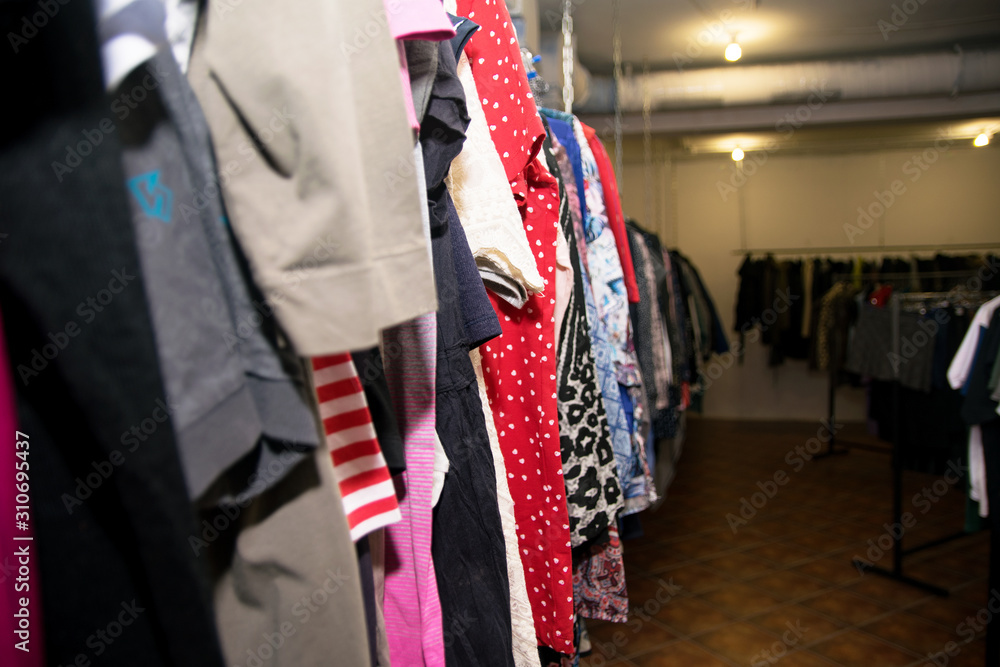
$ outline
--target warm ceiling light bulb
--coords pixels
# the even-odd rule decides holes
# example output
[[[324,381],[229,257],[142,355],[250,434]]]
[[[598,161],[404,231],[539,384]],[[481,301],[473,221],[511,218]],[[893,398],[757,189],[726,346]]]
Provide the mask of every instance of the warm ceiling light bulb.
[[[744,151],[738,147],[733,150],[731,155],[733,160],[737,162],[743,160],[745,156]]]
[[[986,133],[981,133],[975,138],[974,142],[974,146],[979,147],[985,146],[989,144],[990,138]]]
[[[725,48],[725,59],[731,62],[735,62],[741,58],[742,52],[740,45],[734,40]]]

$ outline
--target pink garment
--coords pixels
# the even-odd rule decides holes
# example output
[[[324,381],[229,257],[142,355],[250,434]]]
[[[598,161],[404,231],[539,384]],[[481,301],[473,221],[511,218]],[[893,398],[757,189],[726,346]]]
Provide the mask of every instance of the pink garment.
[[[574,287],[574,279],[575,273],[571,262],[570,247],[563,234],[559,233],[556,237],[555,266],[555,324],[556,340],[559,340],[564,319]]]
[[[419,125],[414,106],[405,53],[402,40],[413,40],[442,41],[451,39],[457,34],[440,0],[384,0],[387,22],[393,38],[397,40],[397,45],[400,61],[400,75],[408,117],[412,128],[418,131]]]
[[[386,377],[405,447],[406,471],[396,477],[397,495],[403,520],[388,527],[385,533],[385,588],[384,613],[392,665],[435,666],[445,664],[442,616],[431,549],[432,533],[432,495],[435,449],[435,386],[437,351],[436,313],[431,313],[383,332],[383,354]]]
[[[0,665],[7,667],[40,667],[45,664],[38,568],[38,554],[31,527],[31,511],[25,507],[22,515],[17,505],[18,488],[14,485],[27,483],[30,492],[31,434],[18,433],[12,382],[3,330],[0,325],[0,426],[2,437],[7,443],[0,458],[0,535],[0,588],[0,616],[7,628],[4,639],[0,644]],[[20,615],[27,611],[27,634],[18,635],[21,625]],[[27,472],[27,482],[16,479],[18,465]],[[25,564],[29,572],[25,581],[19,574],[19,568]],[[18,522],[24,520],[26,529],[18,529]],[[19,644],[28,650],[19,650]]]

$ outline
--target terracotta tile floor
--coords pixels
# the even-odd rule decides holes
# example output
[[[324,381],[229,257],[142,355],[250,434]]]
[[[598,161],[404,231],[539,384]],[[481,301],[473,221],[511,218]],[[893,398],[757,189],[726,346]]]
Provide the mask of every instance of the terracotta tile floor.
[[[585,667],[813,666],[924,667],[952,641],[957,645],[957,655],[936,657],[937,666],[959,667],[984,664],[983,632],[973,636],[962,623],[986,604],[989,536],[983,531],[906,557],[904,573],[950,589],[947,599],[872,573],[861,573],[851,562],[856,555],[890,567],[893,555],[878,546],[889,544],[886,525],[891,522],[891,469],[887,452],[853,448],[848,455],[806,460],[797,471],[785,458],[817,433],[818,423],[749,423],[691,419],[678,471],[664,503],[657,510],[641,514],[644,536],[625,541],[625,559],[632,613],[627,624],[587,623],[594,651],[580,663]],[[948,490],[925,514],[909,503],[914,494],[932,486],[937,476],[906,472],[903,510],[913,512],[917,522],[906,534],[909,546],[962,530],[966,500],[957,490]],[[839,437],[876,442],[847,428]],[[787,474],[784,484],[773,484],[778,471]]]

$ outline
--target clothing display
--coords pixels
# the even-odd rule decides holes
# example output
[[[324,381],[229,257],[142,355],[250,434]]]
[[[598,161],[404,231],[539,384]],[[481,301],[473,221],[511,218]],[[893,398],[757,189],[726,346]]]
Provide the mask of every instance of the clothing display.
[[[562,147],[550,141],[546,140],[546,155],[550,169],[556,174],[560,184],[560,229],[572,278],[567,297],[566,313],[558,327],[557,366],[560,422],[559,427],[564,480],[566,485],[572,547],[576,547],[599,538],[610,528],[623,507],[623,497],[617,475],[610,465],[614,459],[606,413],[600,400],[586,311],[583,301],[583,276],[573,268],[579,264],[574,231],[558,159]]]
[[[968,444],[971,487],[970,497],[979,502],[981,517],[989,516],[990,498],[987,487],[985,452],[988,448],[1000,446],[996,441],[986,442],[985,435],[1000,417],[998,405],[987,392],[988,378],[996,362],[1000,336],[997,314],[1000,309],[1000,296],[987,302],[978,308],[958,349],[953,356],[947,372],[947,379],[952,388],[960,391],[963,397],[961,405],[961,417],[970,430]]]
[[[17,92],[42,83],[0,130],[0,192],[5,226],[0,240],[1,416],[14,439],[1,484],[18,522],[7,526],[8,543],[23,537],[34,567],[23,592],[1,576],[0,607],[13,634],[25,608],[31,620],[30,651],[4,647],[5,665],[293,665],[534,667],[579,664],[584,618],[623,622],[630,616],[623,540],[638,533],[638,513],[663,500],[680,450],[678,430],[657,426],[690,408],[707,355],[725,348],[712,299],[690,261],[626,219],[608,149],[575,115],[537,107],[513,19],[497,0],[314,2],[279,9],[254,0],[232,7],[223,0],[97,0],[64,6],[23,55],[2,64]],[[127,616],[129,631],[94,648],[93,629]],[[0,8],[2,25],[20,25],[33,8],[18,0]],[[0,549],[5,564],[24,552]]]
[[[636,66],[635,7],[475,0],[6,0],[0,3],[5,122],[0,124],[0,416],[7,448],[0,455],[0,586],[0,667],[526,667],[777,662],[783,610],[801,604],[830,618],[789,660],[835,664],[862,638],[871,663],[911,664],[922,655],[893,621],[906,616],[932,663],[949,653],[945,617],[981,607],[983,576],[971,567],[986,545],[950,550],[944,513],[960,514],[968,533],[990,524],[993,562],[1000,545],[1000,255],[979,237],[989,231],[990,117],[942,128],[930,149],[928,118],[977,105],[929,104],[918,133],[867,123],[862,139],[840,140],[869,113],[893,120],[919,82],[902,81],[895,104],[858,104],[834,94],[821,116],[849,122],[764,147],[753,126],[813,94],[801,80],[764,85],[775,56],[761,40],[748,40],[748,61],[726,65],[748,91],[719,93],[721,48],[671,84],[661,46],[640,78]],[[954,601],[942,606],[837,574],[854,552],[894,554],[871,567],[902,580],[901,557],[933,545],[919,557],[925,572],[940,557]],[[924,500],[938,513],[920,523],[931,543],[894,533]],[[877,226],[863,241],[833,245],[839,216]],[[847,415],[890,446],[839,439],[846,387]],[[832,598],[845,593],[886,607],[868,620]],[[998,665],[1000,622],[972,634]],[[956,32],[971,67],[990,55]],[[816,405],[830,416],[814,439],[805,431]],[[683,29],[704,7],[671,8]],[[973,121],[983,125],[975,146],[960,146]],[[801,421],[774,428],[758,423],[771,414]],[[828,458],[852,444],[872,455]],[[869,501],[890,484],[893,503]],[[830,69],[819,51],[809,67]],[[734,8],[737,24],[754,8]]]
[[[463,150],[453,162],[446,181],[484,281],[490,290],[519,307],[523,306],[530,292],[535,293],[542,291],[543,283],[525,234],[515,200],[508,195],[508,183],[502,162],[493,147],[486,118],[482,106],[472,105],[468,109],[470,121]],[[458,63],[458,71],[467,99],[480,99],[468,57],[464,52]]]
[[[968,282],[973,276],[981,284],[989,283],[978,278],[989,259],[938,255],[932,262],[885,259],[880,265],[855,263],[863,269],[859,277],[848,271],[851,265],[814,261],[813,285],[828,285],[827,291],[812,303],[819,305],[811,315],[811,358],[819,369],[828,371],[831,393],[840,383],[866,387],[868,416],[875,433],[884,440],[897,443],[903,468],[943,475],[950,461],[967,460],[977,469],[983,458],[969,440],[961,413],[962,399],[951,388],[957,381],[945,372],[954,356],[969,357],[976,351],[966,333],[972,325],[971,313],[983,318],[990,311],[978,308],[982,292],[968,289]],[[973,499],[985,498],[984,484],[973,484]],[[942,275],[934,270],[934,266],[965,266]],[[923,285],[945,286],[945,291],[933,292],[920,291]],[[975,473],[970,479],[985,479]],[[972,439],[979,437],[974,427]],[[989,380],[984,378],[984,393]]]
[[[513,499],[510,492],[504,459],[489,403],[480,352],[476,349],[470,351],[479,389],[480,400],[484,413],[484,420],[494,462],[498,504],[506,549],[508,578],[510,585],[510,606],[512,626],[513,656],[516,667],[537,667],[539,662],[533,617],[525,579],[525,573],[519,550]]]
[[[589,250],[583,216],[588,210],[584,201],[579,220],[574,219],[574,229],[580,251],[580,271],[583,277],[584,298],[591,335],[598,380],[611,434],[616,466],[625,501],[625,512],[636,512],[649,505],[649,500],[646,496],[643,480],[637,473],[637,462],[633,456],[632,433],[622,402],[617,370],[614,364],[614,348],[607,330],[607,322],[600,316],[590,270]],[[572,124],[572,116],[569,121],[557,112],[545,109],[543,113],[547,116],[549,124],[561,145],[575,148],[566,151],[569,156],[580,156],[580,145]],[[579,174],[576,180],[582,184],[584,171],[582,159],[570,164],[574,174]],[[591,185],[591,191],[596,193],[596,185]]]
[[[979,502],[980,516],[989,517],[991,536],[991,564],[987,587],[991,594],[1000,583],[996,554],[1000,546],[1000,482],[1000,405],[990,392],[989,385],[1000,355],[1000,297],[995,297],[979,307],[965,336],[948,369],[948,382],[963,395],[961,410],[963,420],[969,427],[969,476],[971,484],[970,497]],[[986,664],[995,664],[1000,657],[1000,632],[995,618],[987,620],[986,653]]]
[[[893,288],[907,292],[948,291],[954,289],[967,290],[967,281],[976,276],[977,289],[987,292],[1000,289],[1000,277],[993,268],[998,260],[993,256],[958,255],[952,256],[939,253],[929,259],[886,257],[879,261],[848,260],[842,261],[819,257],[780,261],[771,256],[755,258],[747,254],[739,269],[739,291],[735,308],[734,328],[743,338],[752,328],[759,327],[760,339],[770,347],[769,364],[776,367],[788,359],[809,359],[811,369],[828,370],[832,364],[838,368],[846,358],[847,339],[831,339],[856,317],[856,307],[840,300],[855,297],[865,285],[865,301],[874,308],[884,307]],[[770,310],[776,318],[770,322],[764,320]],[[879,317],[870,310],[860,318]]]

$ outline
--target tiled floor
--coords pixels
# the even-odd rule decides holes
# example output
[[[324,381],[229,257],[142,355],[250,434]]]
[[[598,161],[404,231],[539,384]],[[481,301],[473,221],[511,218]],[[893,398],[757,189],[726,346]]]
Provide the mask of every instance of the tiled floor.
[[[984,658],[983,632],[976,633],[967,622],[987,603],[988,533],[981,532],[906,557],[904,573],[949,588],[950,597],[942,598],[852,566],[852,556],[866,557],[881,566],[892,566],[891,552],[881,554],[878,542],[889,544],[886,525],[891,521],[891,464],[887,453],[853,448],[848,455],[798,461],[801,449],[820,424],[761,424],[691,419],[677,476],[662,507],[642,515],[644,537],[625,542],[625,562],[632,611],[628,624],[588,623],[594,653],[580,663],[586,667],[679,667],[780,665],[784,667],[983,666]],[[916,522],[906,533],[906,543],[913,545],[962,530],[966,500],[960,492],[937,483],[940,477],[907,472],[903,509],[912,513]],[[927,488],[926,500],[912,501]]]

